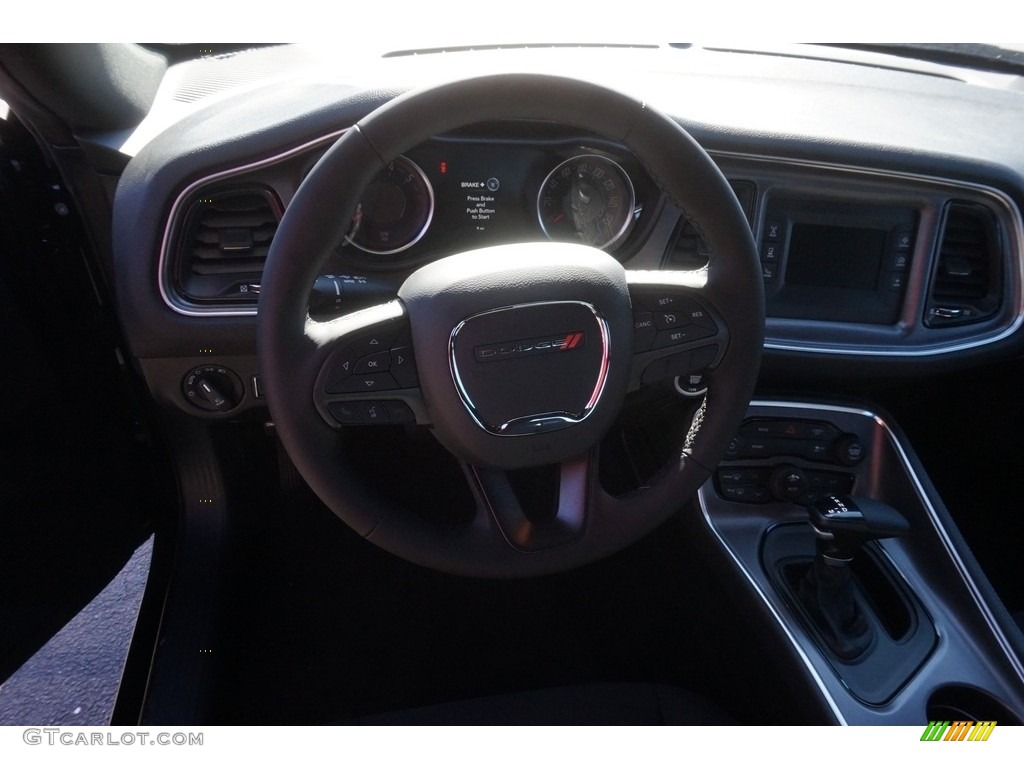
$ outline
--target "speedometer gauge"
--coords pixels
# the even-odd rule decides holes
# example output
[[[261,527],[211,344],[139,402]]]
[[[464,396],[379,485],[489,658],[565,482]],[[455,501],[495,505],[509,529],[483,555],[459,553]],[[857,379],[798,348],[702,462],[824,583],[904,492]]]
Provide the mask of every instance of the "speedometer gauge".
[[[578,155],[559,164],[546,178],[538,196],[538,218],[544,232],[551,240],[581,243],[603,249],[616,246],[626,237],[633,222],[635,195],[633,185],[625,171],[614,161],[600,155]]]
[[[407,158],[399,157],[378,174],[364,192],[354,215],[346,240],[367,253],[382,255],[394,254],[408,249],[424,236],[430,224],[434,210],[434,194],[427,177],[417,165]]]

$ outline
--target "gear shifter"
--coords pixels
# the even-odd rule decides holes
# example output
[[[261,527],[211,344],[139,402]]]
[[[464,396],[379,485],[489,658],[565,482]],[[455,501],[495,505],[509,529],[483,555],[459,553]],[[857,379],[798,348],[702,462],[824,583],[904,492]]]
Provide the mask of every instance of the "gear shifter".
[[[869,648],[873,639],[872,625],[863,614],[864,608],[856,599],[850,566],[861,546],[868,541],[902,535],[910,529],[907,520],[893,508],[876,500],[864,498],[855,499],[844,495],[831,495],[815,499],[806,506],[816,538],[816,555],[799,588],[799,599],[811,616],[831,650],[844,660],[856,659]]]

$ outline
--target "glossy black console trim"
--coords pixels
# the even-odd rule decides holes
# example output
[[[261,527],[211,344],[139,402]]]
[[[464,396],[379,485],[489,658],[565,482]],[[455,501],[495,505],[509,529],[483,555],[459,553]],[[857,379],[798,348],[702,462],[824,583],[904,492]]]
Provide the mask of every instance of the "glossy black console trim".
[[[901,715],[908,720],[926,718],[924,695],[952,685],[965,684],[985,690],[1006,705],[1007,697],[1015,702],[1009,709],[1024,707],[1024,666],[1012,641],[997,618],[998,607],[988,601],[999,599],[976,580],[968,552],[961,552],[959,535],[949,531],[926,479],[920,475],[909,449],[903,444],[898,429],[870,409],[836,405],[768,400],[751,402],[751,415],[761,417],[854,419],[869,422],[875,430],[875,451],[892,451],[887,468],[880,468],[870,459],[861,470],[868,495],[888,485],[882,473],[901,476],[920,511],[919,522],[931,527],[917,538],[918,549],[915,553],[901,544],[881,548],[887,560],[932,608],[940,643],[936,656],[908,685],[912,689],[884,707],[868,707],[856,701],[837,678],[833,677],[821,656],[778,595],[767,595],[769,580],[756,553],[751,551],[751,543],[777,522],[802,519],[799,508],[778,506],[764,513],[757,505],[736,505],[719,499],[710,480],[697,494],[707,526],[775,618],[811,674],[829,705],[842,710],[843,722],[871,724],[883,715]],[[940,552],[946,555],[944,562],[923,563],[921,557]]]
[[[711,518],[708,506],[704,499],[707,486],[698,491],[698,499],[702,514],[711,532],[748,583],[753,592],[760,598],[769,612],[776,621],[782,633],[790,643],[794,651],[805,667],[808,674],[820,690],[822,697],[840,725],[849,724],[828,688],[802,646],[794,636],[790,625],[767,596],[762,588],[749,569],[733,549],[729,546]]]

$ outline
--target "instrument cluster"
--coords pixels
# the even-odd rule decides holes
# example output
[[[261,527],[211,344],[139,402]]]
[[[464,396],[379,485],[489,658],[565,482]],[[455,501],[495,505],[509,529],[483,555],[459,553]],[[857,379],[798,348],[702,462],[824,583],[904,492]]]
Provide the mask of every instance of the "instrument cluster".
[[[448,254],[498,244],[544,240],[581,243],[605,250],[620,259],[628,258],[641,243],[645,209],[651,209],[659,193],[638,161],[599,141],[553,140],[536,142],[461,138],[440,138],[412,150],[390,163],[365,190],[339,253],[347,263],[372,269],[405,268]]]

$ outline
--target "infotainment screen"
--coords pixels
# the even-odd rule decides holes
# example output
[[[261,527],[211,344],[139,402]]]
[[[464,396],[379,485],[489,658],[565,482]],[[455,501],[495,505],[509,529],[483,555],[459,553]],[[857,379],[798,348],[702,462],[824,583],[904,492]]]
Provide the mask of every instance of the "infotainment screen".
[[[843,226],[829,226],[816,224],[794,223],[791,230],[786,271],[786,283],[814,287],[826,287],[859,290],[874,290],[878,283],[884,256],[887,232],[883,230]]]
[[[821,198],[810,196],[772,197],[766,207],[760,246],[768,315],[773,317],[849,323],[894,324],[899,318],[917,225],[917,213],[912,207],[868,204],[857,200]]]

